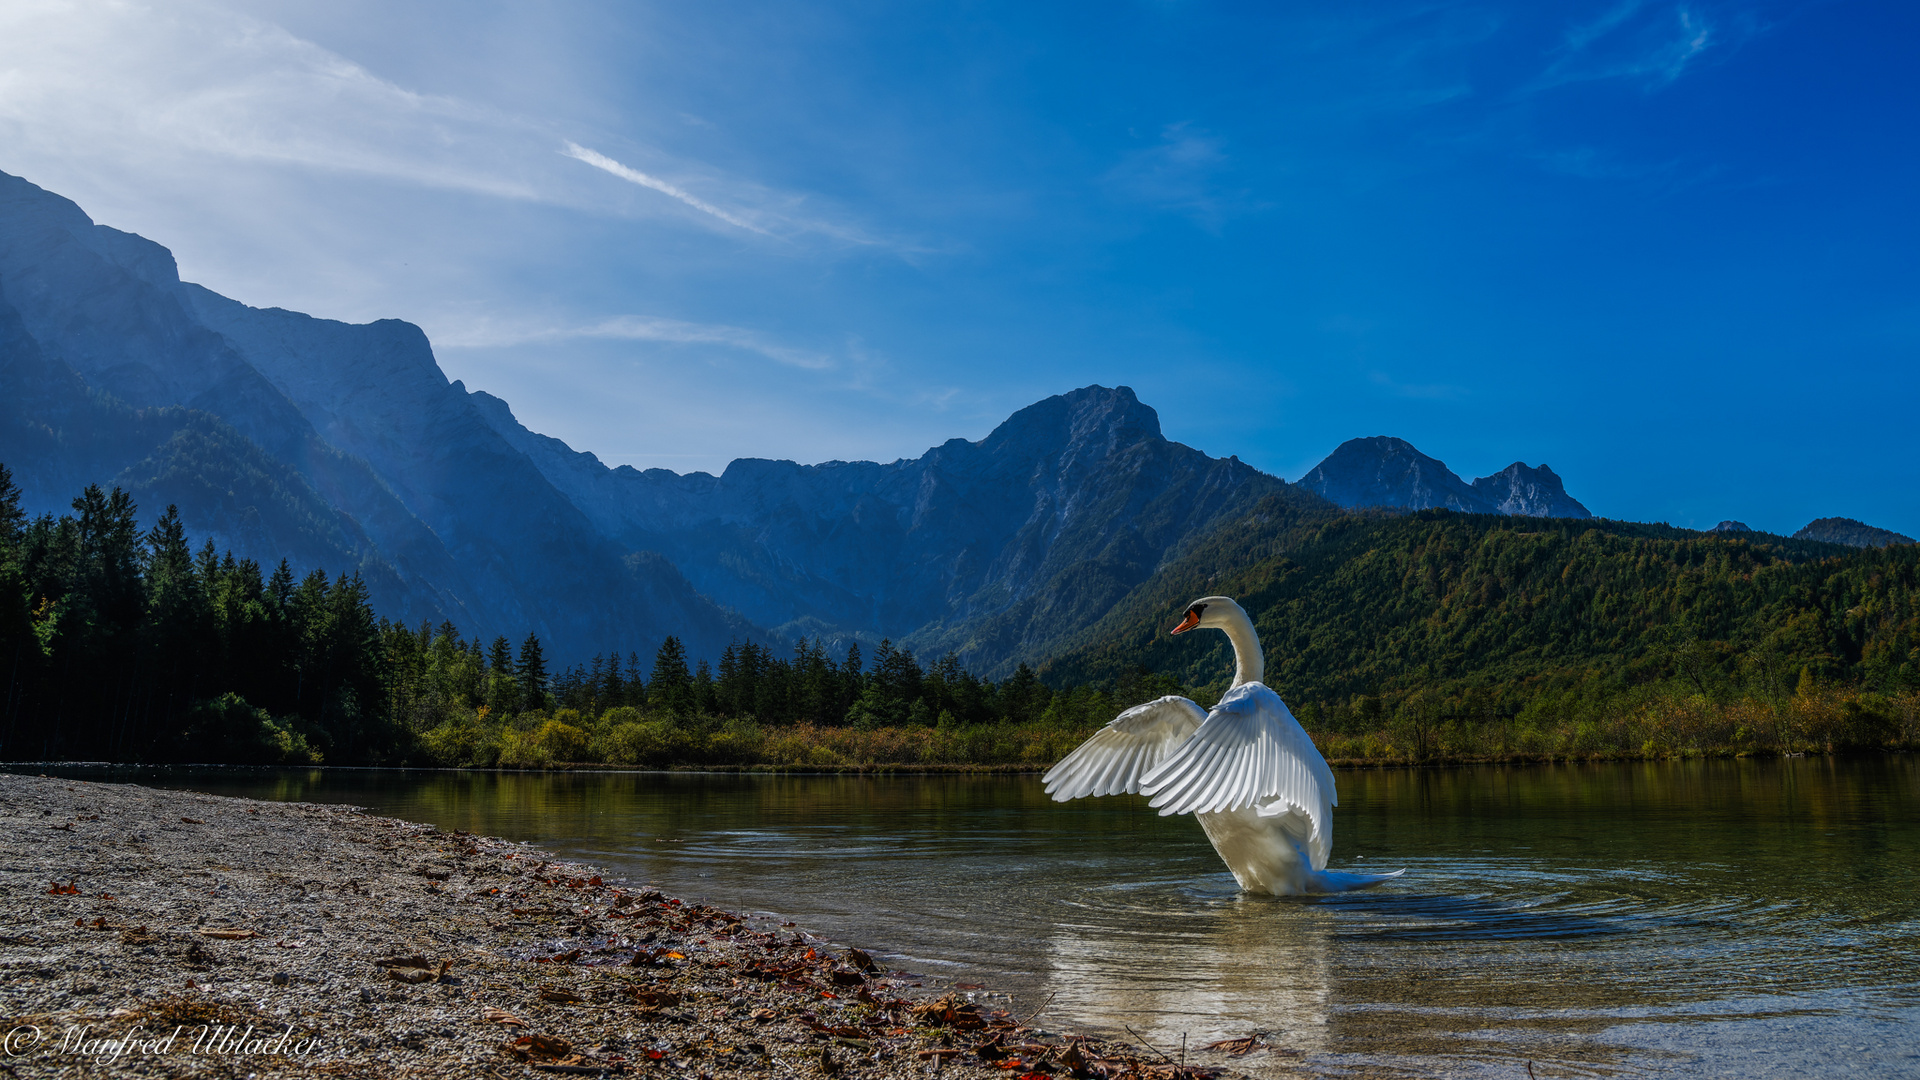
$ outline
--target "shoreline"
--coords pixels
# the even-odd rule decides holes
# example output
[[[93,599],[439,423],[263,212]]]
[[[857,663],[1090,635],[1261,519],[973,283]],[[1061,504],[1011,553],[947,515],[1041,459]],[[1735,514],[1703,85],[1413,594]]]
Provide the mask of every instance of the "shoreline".
[[[0,1071],[10,1075],[397,1075],[503,1077],[559,1074],[730,1077],[1075,1077],[1081,1080],[1203,1080],[1223,1073],[1224,1049],[1185,1067],[1117,1041],[1054,1034],[971,995],[772,920],[682,900],[526,844],[386,818],[338,804],[268,802],[116,783],[0,773],[0,1043]]]
[[[635,774],[810,776],[1043,776],[1047,768],[1021,765],[917,764],[858,764],[841,766],[719,765],[711,764],[649,767],[590,762],[559,762],[543,766],[489,766],[422,764],[372,765],[291,764],[285,763],[45,761],[0,761],[0,776],[9,771],[46,768],[63,769],[143,770],[192,769],[436,772],[478,774],[628,773]],[[1732,750],[1677,754],[1587,754],[1583,755],[1519,754],[1494,757],[1432,757],[1424,759],[1327,758],[1328,765],[1336,770],[1443,769],[1495,766],[1520,766],[1678,763],[1696,761],[1777,761],[1803,759],[1899,758],[1916,753],[1912,749],[1815,750],[1785,753],[1766,751]]]

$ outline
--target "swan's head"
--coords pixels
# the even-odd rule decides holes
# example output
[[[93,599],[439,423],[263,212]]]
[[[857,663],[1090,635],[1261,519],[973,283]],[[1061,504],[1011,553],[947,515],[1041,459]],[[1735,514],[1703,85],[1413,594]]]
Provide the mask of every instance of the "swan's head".
[[[1171,630],[1171,634],[1179,634],[1198,627],[1210,627],[1225,630],[1230,626],[1237,624],[1251,626],[1251,621],[1242,608],[1232,599],[1224,596],[1210,596],[1195,600],[1188,606],[1181,622]]]

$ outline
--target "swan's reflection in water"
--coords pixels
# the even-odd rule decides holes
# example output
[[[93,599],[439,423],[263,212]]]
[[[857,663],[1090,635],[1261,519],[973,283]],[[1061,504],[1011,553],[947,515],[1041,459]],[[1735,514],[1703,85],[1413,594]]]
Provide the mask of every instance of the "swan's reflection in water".
[[[1261,1031],[1275,1044],[1311,1054],[1327,1051],[1336,923],[1312,901],[1238,895],[1228,876],[1220,874],[1214,890],[1167,882],[1149,882],[1088,891],[1071,906],[1079,908],[1058,922],[1049,941],[1046,989],[1055,996],[1050,1011],[1079,1018],[1098,1017],[1101,1028],[1134,1031],[1164,1051],[1177,1054],[1184,1038],[1189,1047]]]

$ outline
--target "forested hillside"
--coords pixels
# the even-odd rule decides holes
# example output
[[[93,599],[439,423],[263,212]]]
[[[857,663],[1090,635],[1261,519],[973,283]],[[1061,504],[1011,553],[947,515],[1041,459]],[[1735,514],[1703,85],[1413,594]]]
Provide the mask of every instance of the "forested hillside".
[[[1657,703],[1697,698],[1702,707],[1772,707],[1816,692],[1850,692],[1861,713],[1855,742],[1872,743],[1898,728],[1891,699],[1920,690],[1920,545],[1867,550],[1750,534],[1700,534],[1657,525],[1465,515],[1439,511],[1331,516],[1270,503],[1198,543],[1083,635],[1078,646],[1041,670],[1055,686],[1103,681],[1142,669],[1166,673],[1192,686],[1223,688],[1233,666],[1224,639],[1169,638],[1164,631],[1190,599],[1211,593],[1235,596],[1254,617],[1267,652],[1267,679],[1312,728],[1359,732],[1413,719],[1476,725],[1625,715]]]

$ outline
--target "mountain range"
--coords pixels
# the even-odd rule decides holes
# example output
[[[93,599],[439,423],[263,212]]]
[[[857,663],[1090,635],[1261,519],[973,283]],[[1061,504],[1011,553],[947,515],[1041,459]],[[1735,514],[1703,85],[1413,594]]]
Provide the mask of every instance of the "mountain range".
[[[409,623],[449,621],[478,637],[539,635],[562,661],[611,650],[649,653],[671,633],[695,656],[715,656],[733,638],[775,643],[817,635],[833,645],[888,637],[927,656],[955,650],[972,669],[992,676],[1057,653],[1210,534],[1259,514],[1330,516],[1359,507],[1588,519],[1551,468],[1520,463],[1469,483],[1401,439],[1381,436],[1347,441],[1297,484],[1165,439],[1155,412],[1126,387],[1089,386],[1025,407],[977,442],[955,439],[893,463],[736,460],[718,475],[613,467],[519,423],[506,401],[446,379],[422,330],[397,319],[357,325],[246,305],[180,279],[172,254],[158,243],[95,223],[72,201],[0,172],[0,452],[33,512],[60,512],[85,483],[117,484],[133,493],[147,519],[176,503],[190,531],[247,558],[362,575],[378,611]],[[1843,532],[1866,544],[1881,530]]]
[[[1591,516],[1587,508],[1566,494],[1562,480],[1545,464],[1535,468],[1518,461],[1495,474],[1466,483],[1443,464],[1398,437],[1380,436],[1348,440],[1302,478],[1299,484],[1344,508],[1375,506],[1414,509],[1444,508],[1466,513],[1585,519]]]

